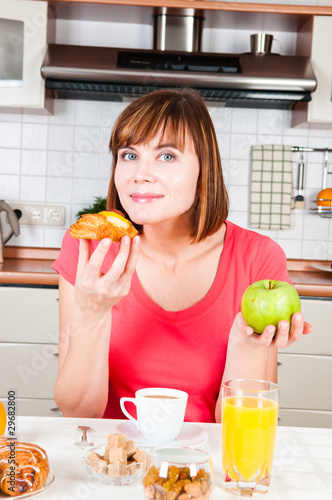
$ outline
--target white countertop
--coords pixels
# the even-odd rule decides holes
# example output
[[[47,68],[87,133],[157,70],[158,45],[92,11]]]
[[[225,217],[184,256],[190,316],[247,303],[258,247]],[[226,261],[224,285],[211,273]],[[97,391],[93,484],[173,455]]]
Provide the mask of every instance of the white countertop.
[[[55,475],[55,480],[48,490],[44,492],[41,498],[55,500],[123,500],[145,500],[142,486],[139,482],[131,485],[121,486],[109,486],[98,483],[86,471],[81,462],[81,448],[73,444],[81,440],[82,432],[77,425],[86,425],[92,428],[88,433],[88,440],[97,444],[105,444],[107,435],[119,431],[118,427],[125,421],[119,420],[32,417],[17,417],[17,440],[39,444],[45,449],[49,457],[51,467]],[[322,429],[278,427],[277,438],[270,490],[264,498],[268,500],[332,500],[332,429]],[[234,500],[235,496],[224,491],[222,484],[221,441],[221,424],[200,424],[207,431],[208,440],[198,448],[208,451],[211,455],[215,470],[216,484],[211,500]],[[253,498],[262,498],[258,493]]]

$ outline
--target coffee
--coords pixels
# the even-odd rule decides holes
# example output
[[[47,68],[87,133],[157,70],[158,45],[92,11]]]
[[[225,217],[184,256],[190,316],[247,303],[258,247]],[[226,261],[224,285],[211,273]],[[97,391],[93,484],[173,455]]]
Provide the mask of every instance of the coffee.
[[[179,398],[175,396],[163,395],[146,395],[142,397],[150,398],[167,399],[179,399]]]

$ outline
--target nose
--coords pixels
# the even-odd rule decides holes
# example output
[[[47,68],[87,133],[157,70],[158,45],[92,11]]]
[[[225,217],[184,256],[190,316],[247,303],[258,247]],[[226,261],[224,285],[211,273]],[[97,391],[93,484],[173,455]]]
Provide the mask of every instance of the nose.
[[[154,182],[155,178],[155,176],[153,166],[153,160],[152,160],[148,157],[144,155],[143,155],[137,163],[136,165],[136,169],[134,178],[135,182]]]

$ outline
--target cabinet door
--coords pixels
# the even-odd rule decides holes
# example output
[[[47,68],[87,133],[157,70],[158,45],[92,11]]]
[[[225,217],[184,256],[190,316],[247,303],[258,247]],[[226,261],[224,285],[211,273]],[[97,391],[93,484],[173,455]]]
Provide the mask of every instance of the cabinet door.
[[[0,99],[0,106],[16,108],[27,107],[36,109],[45,107],[45,84],[40,72],[47,46],[48,2],[42,2],[34,0],[17,0],[0,2],[0,19],[2,26],[0,33],[7,34],[1,38],[1,48],[5,48],[5,52],[0,59],[1,88]],[[8,66],[13,67],[16,59],[17,68],[15,72],[8,70]],[[13,46],[12,56],[6,57],[11,50]]]
[[[8,389],[16,389],[16,398],[45,398],[49,399],[53,398],[53,390],[57,375],[58,363],[58,350],[57,346],[46,344],[12,344],[0,343],[0,364],[1,368],[0,387],[0,398],[6,398]]]
[[[323,410],[332,411],[332,393],[331,389],[332,371],[332,357],[328,356],[315,356],[291,354],[278,354],[278,382],[280,386],[280,408],[319,410]]]
[[[17,287],[0,287],[1,321],[0,342],[51,343],[54,344],[58,343],[59,320],[58,317],[58,289]]]
[[[21,416],[35,416],[56,417],[60,417],[63,415],[60,411],[56,406],[56,404],[53,399],[20,399],[16,400],[17,414]]]
[[[303,427],[307,427],[332,428],[332,412],[326,411],[297,410],[289,409],[280,409],[279,414],[278,425],[288,426]]]
[[[313,68],[317,81],[317,89],[312,94],[312,99],[308,106],[308,122],[332,123],[332,61],[331,57],[332,35],[332,16],[315,16],[313,24],[313,33],[311,57]]]
[[[287,349],[287,353],[311,354],[332,355],[332,300],[326,299],[307,299],[301,298],[301,309],[305,319],[308,322],[312,325],[312,332],[308,335],[303,336],[299,341],[294,343]]]

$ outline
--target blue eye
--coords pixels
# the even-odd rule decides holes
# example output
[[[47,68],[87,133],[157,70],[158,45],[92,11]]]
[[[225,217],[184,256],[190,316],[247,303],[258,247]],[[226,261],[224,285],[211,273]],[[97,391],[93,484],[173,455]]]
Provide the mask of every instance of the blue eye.
[[[136,159],[137,157],[135,153],[129,152],[131,153],[125,153],[122,155],[122,159],[123,158],[126,160],[132,161]]]
[[[164,161],[170,161],[174,159],[174,156],[168,153],[164,153],[166,154],[162,154],[161,157],[162,159],[163,157]]]

